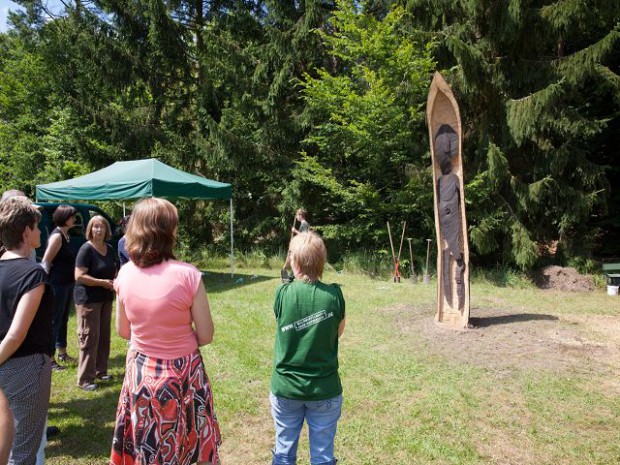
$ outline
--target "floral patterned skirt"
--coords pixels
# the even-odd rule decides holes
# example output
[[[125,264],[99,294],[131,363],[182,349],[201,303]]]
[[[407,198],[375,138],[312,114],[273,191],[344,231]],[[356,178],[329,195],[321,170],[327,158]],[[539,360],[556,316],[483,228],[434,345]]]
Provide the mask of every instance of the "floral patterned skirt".
[[[213,407],[212,392],[199,350],[180,358],[169,360],[152,358],[130,349],[127,355],[126,373],[119,400],[110,461],[110,465],[188,465],[200,461],[205,461],[215,465],[219,463],[218,447],[221,441],[219,428]]]

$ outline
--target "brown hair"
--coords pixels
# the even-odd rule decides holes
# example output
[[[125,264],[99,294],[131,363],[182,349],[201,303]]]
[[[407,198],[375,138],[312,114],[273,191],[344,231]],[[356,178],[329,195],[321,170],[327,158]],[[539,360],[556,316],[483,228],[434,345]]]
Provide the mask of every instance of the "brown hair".
[[[297,270],[300,274],[298,277],[306,281],[314,282],[321,278],[326,260],[326,248],[322,239],[319,235],[314,232],[304,232],[297,235],[291,240],[289,248],[293,269],[297,268]]]
[[[77,210],[72,206],[63,204],[57,207],[52,216],[53,221],[56,226],[61,227],[65,226],[69,219],[77,214]]]
[[[307,211],[305,209],[301,208],[296,211],[296,215],[298,215],[305,219],[306,219],[307,213]]]
[[[21,247],[23,240],[23,234],[26,228],[34,229],[37,225],[41,217],[41,214],[31,201],[24,197],[16,196],[0,201],[0,241],[7,250],[11,250]]]
[[[11,189],[9,190],[8,190],[3,193],[0,201],[3,201],[8,199],[12,197],[27,197],[24,193],[23,191],[15,189]]]
[[[85,235],[86,239],[90,241],[93,237],[92,233],[93,225],[98,222],[103,223],[106,228],[106,234],[104,240],[111,240],[111,230],[110,226],[108,222],[102,215],[97,215],[92,217],[89,221],[87,226]]]
[[[125,245],[129,256],[133,263],[139,267],[146,268],[160,263],[168,259],[174,259],[173,250],[176,240],[176,229],[178,225],[178,213],[176,207],[170,202],[164,199],[156,198],[146,198],[139,201],[134,208],[127,228]]]

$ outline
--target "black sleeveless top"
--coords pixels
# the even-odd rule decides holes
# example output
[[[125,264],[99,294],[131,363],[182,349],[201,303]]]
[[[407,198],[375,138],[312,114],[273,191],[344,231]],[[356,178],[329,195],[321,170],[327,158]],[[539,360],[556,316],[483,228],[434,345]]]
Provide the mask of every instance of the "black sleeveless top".
[[[55,234],[59,234],[61,238],[61,246],[51,264],[52,266],[49,275],[49,282],[52,284],[64,284],[73,283],[75,279],[75,258],[74,254],[70,248],[69,244],[61,230],[59,228],[55,228],[50,235],[50,239]]]

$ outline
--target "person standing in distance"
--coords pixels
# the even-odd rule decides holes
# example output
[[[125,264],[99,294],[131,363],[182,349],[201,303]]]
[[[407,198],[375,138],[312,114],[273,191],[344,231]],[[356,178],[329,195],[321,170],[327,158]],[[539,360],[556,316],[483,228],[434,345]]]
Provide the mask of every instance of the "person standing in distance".
[[[125,215],[122,219],[120,223],[120,227],[122,231],[123,235],[119,240],[117,248],[118,250],[118,255],[120,266],[121,267],[127,263],[130,259],[125,246],[126,239],[125,235],[130,217],[130,215]]]
[[[310,225],[306,219],[307,213],[305,209],[301,209],[301,208],[296,211],[296,218],[300,225],[298,230],[293,226],[290,231],[295,235],[305,232],[310,232]]]
[[[308,232],[311,230],[310,225],[306,219],[307,213],[305,209],[301,208],[296,211],[295,218],[300,224],[299,229],[295,228],[295,225],[291,229],[291,238],[301,233]],[[288,270],[290,263],[290,256],[288,254],[281,272],[281,277],[283,282],[291,282],[294,278],[294,274],[289,275]]]

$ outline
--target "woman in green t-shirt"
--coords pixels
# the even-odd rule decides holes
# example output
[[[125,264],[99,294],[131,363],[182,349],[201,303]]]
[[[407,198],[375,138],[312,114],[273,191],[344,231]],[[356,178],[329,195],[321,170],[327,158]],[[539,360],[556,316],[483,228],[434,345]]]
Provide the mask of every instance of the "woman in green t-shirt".
[[[321,282],[326,256],[325,244],[315,232],[304,232],[295,236],[290,243],[289,255],[296,280],[280,285],[276,292],[274,308],[277,324],[270,398],[272,415],[274,419],[276,436],[273,452],[273,465],[295,463],[299,436],[304,420],[308,422],[311,464],[332,465],[337,462],[334,456],[334,440],[342,403],[342,387],[338,371],[338,341],[345,328],[345,301],[339,286],[335,284],[328,285]]]

